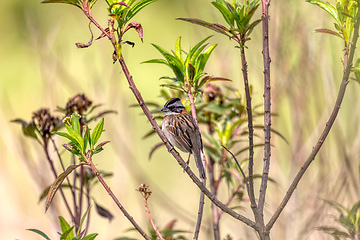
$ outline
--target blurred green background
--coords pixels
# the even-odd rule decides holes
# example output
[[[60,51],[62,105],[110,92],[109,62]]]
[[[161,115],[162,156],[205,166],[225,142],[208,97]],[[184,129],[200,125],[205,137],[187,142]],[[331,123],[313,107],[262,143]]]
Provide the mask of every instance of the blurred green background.
[[[9,121],[16,118],[30,119],[33,112],[41,107],[50,108],[53,114],[57,106],[64,106],[68,99],[78,93],[84,93],[95,103],[104,103],[102,110],[110,109],[118,111],[117,115],[107,115],[105,119],[105,133],[101,139],[111,141],[104,151],[94,159],[99,169],[114,172],[114,176],[107,181],[131,215],[146,229],[149,224],[144,210],[142,197],[134,190],[142,183],[148,183],[153,193],[150,199],[150,209],[157,225],[161,228],[174,219],[178,219],[175,228],[189,231],[188,238],[192,236],[196,219],[199,191],[164,148],[156,152],[149,162],[148,155],[153,145],[159,141],[156,136],[143,140],[143,136],[152,128],[140,110],[129,106],[136,103],[118,64],[112,64],[112,48],[105,38],[97,41],[88,49],[76,49],[75,42],[87,42],[90,37],[87,20],[78,8],[62,4],[42,4],[37,0],[2,0],[0,10],[0,92],[1,156],[0,193],[0,239],[41,239],[25,229],[32,228],[40,229],[56,240],[59,229],[56,212],[68,218],[60,198],[56,195],[53,207],[45,214],[43,201],[39,203],[38,199],[43,189],[54,181],[40,146],[34,140],[24,137],[19,126]],[[323,128],[332,109],[342,74],[342,41],[330,35],[312,33],[317,28],[333,28],[332,19],[317,7],[300,0],[272,1],[270,8],[270,42],[273,112],[272,127],[286,137],[288,143],[274,134],[270,177],[275,181],[269,184],[264,218],[269,219],[284,195],[294,176],[310,152]],[[328,138],[316,159],[304,177],[271,233],[272,239],[333,239],[314,228],[323,225],[337,225],[331,215],[336,213],[321,199],[337,201],[349,207],[360,199],[359,176],[360,167],[359,86],[355,81],[350,81],[340,114]],[[170,71],[163,66],[151,64],[139,64],[143,61],[161,57],[150,43],[158,44],[168,50],[173,49],[176,40],[180,35],[185,50],[213,32],[175,19],[179,17],[196,17],[212,22],[224,23],[220,15],[208,0],[160,0],[146,7],[134,20],[140,22],[144,29],[144,44],[140,41],[135,31],[126,34],[126,39],[135,42],[135,48],[124,47],[123,54],[136,84],[146,101],[154,101],[162,104],[159,95],[159,77],[171,75]],[[216,35],[209,42],[219,44],[209,61],[207,68],[208,73],[233,79],[232,86],[243,90],[239,52],[234,48],[234,44],[224,37]],[[132,227],[116,207],[103,188],[98,185],[93,192],[96,201],[111,211],[116,217],[110,222],[92,213],[89,233],[99,232],[99,239],[112,239],[125,235],[140,238],[139,234],[125,231]],[[250,80],[254,88],[253,105],[261,104],[263,88],[261,25],[254,30],[247,52]],[[221,236],[229,234],[236,239],[257,239],[253,230],[227,216],[221,218]],[[206,201],[201,239],[212,239],[210,203]],[[94,16],[103,27],[107,24],[106,2],[98,0],[93,10]],[[261,170],[263,156],[260,148],[255,153],[255,166],[258,174]],[[252,218],[249,202],[242,202],[240,213]],[[224,187],[222,201],[230,193]],[[94,36],[100,34],[93,26]],[[262,128],[254,132],[261,136]],[[61,144],[63,139],[56,139]]]

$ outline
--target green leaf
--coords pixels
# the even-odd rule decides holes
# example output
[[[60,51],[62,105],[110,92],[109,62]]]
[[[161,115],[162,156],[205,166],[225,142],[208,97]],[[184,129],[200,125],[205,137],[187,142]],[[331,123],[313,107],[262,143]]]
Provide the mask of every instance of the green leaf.
[[[99,233],[91,233],[93,234],[89,234],[83,238],[81,239],[84,240],[91,240],[95,239],[98,234]]]
[[[215,48],[218,45],[216,44],[214,45],[213,45],[206,50],[203,54],[200,55],[203,57],[201,57],[197,71],[198,72],[203,72],[206,64],[212,52]]]
[[[68,139],[72,142],[76,143],[78,141],[76,139],[71,136],[67,133],[61,132],[54,132],[54,134],[56,134],[60,136],[64,137]]]
[[[160,87],[165,87],[176,90],[180,91],[184,91],[182,88],[176,85],[172,84],[161,84]]]
[[[234,16],[230,10],[228,6],[225,2],[225,1],[220,0],[222,1],[212,2],[212,3],[219,11],[222,15],[226,22],[232,27],[234,27]]]
[[[207,37],[198,43],[192,48],[190,50],[184,62],[185,66],[189,64],[189,63],[193,63],[196,58],[197,54],[198,56],[202,50],[206,46],[201,46],[211,37],[213,36],[209,36]],[[199,51],[199,47],[201,50],[201,51]]]
[[[334,227],[322,226],[315,229],[320,230],[326,233],[331,235],[336,239],[344,239],[351,238],[351,236],[347,233],[343,231],[339,230],[336,228]]]
[[[172,236],[176,234],[183,233],[190,233],[187,231],[181,230],[165,229],[161,231],[163,238],[165,239]],[[170,238],[168,239],[172,239],[174,238]]]
[[[205,111],[206,111],[220,115],[221,115],[225,114],[226,108],[223,107],[218,105],[219,104],[208,103],[210,104],[204,105],[206,106],[202,109]]]
[[[47,240],[51,240],[46,234],[39,230],[35,229],[28,229],[26,230],[34,232],[40,235],[46,239]]]
[[[355,79],[360,85],[360,67],[355,67],[354,70],[355,75]]]
[[[175,20],[180,20],[188,22],[205,27],[212,30],[216,32],[224,35],[230,38],[232,37],[232,34],[230,32],[230,30],[223,26],[219,24],[215,23],[210,23],[200,19],[194,18],[178,18]]]
[[[246,30],[246,36],[249,36],[252,32],[255,27],[266,18],[264,18],[256,20],[249,25]]]
[[[209,142],[213,144],[213,145],[217,151],[221,149],[221,147],[217,140],[211,135],[205,132],[202,132],[202,137],[203,135],[205,139],[206,138]]]
[[[72,115],[72,127],[81,137],[81,129],[80,125],[79,118],[74,112]]]
[[[89,3],[90,3],[89,8],[91,9],[96,2],[98,0],[90,0]]]
[[[85,213],[83,215],[81,219],[80,225],[78,230],[77,232],[77,236],[79,236],[82,228],[82,226],[91,208],[91,206],[89,206],[89,207]]]
[[[275,130],[271,128],[270,131],[275,134],[279,136],[281,138],[288,144],[289,144],[287,140],[284,135],[283,135],[278,131]],[[264,128],[264,126],[258,125],[254,125],[254,129],[260,129]]]
[[[69,144],[63,144],[62,146],[67,150],[77,156],[79,157],[83,156],[81,154],[81,151],[77,145],[76,145],[72,142]]]
[[[103,150],[103,146],[111,141],[105,141],[96,146],[93,152],[93,154],[96,154],[102,151]]]
[[[66,124],[65,125],[65,126],[70,135],[74,140],[74,143],[78,146],[80,150],[82,150],[84,146],[83,144],[83,140],[79,133],[73,129],[73,128]]]
[[[178,80],[182,82],[184,81],[184,76],[183,72],[184,68],[183,64],[179,59],[174,56],[173,56],[168,52],[166,50],[155,44],[152,44],[164,57],[168,63],[167,65],[171,68]]]
[[[339,18],[338,13],[334,5],[333,5],[328,2],[325,3],[325,2],[317,0],[307,0],[305,1],[318,6],[327,12],[338,22],[340,21]]]
[[[45,212],[47,211],[52,201],[55,194],[66,177],[74,170],[78,167],[84,164],[79,164],[77,165],[72,165],[67,168],[63,173],[58,176],[54,182],[50,187],[47,197],[46,202]]]
[[[83,152],[86,152],[87,144],[89,143],[90,148],[92,145],[91,139],[90,136],[90,130],[88,126],[85,127],[85,132],[83,140],[84,144]]]
[[[102,118],[99,122],[94,129],[91,137],[91,141],[93,146],[96,145],[96,144],[100,137],[103,131],[104,123],[104,118]]]
[[[200,82],[198,86],[198,88],[202,87],[205,83],[209,82],[218,81],[232,81],[231,79],[220,77],[213,77],[208,75],[204,77]]]
[[[166,60],[162,59],[151,59],[153,60],[148,60],[140,63],[158,63],[168,65],[168,62]]]
[[[245,122],[247,119],[243,118],[244,119],[241,119],[237,121],[232,124],[231,125],[231,126],[228,130],[227,135],[228,133],[227,139],[228,137],[228,141],[231,137],[231,135],[232,135],[235,128]]]
[[[40,3],[64,3],[73,5],[80,8],[81,9],[82,9],[81,4],[82,1],[80,0],[45,0]]]
[[[187,68],[187,72],[188,76],[187,76],[190,81],[192,82],[194,80],[195,72],[195,67],[190,63],[189,63]]]
[[[158,0],[144,0],[137,2],[135,5],[130,8],[127,15],[125,20],[126,22],[130,20],[132,18],[142,9],[148,5]]]
[[[24,135],[27,136],[37,139],[38,139],[35,131],[37,130],[36,126],[32,123],[28,123],[25,121],[21,119],[15,119],[10,122],[19,123],[22,125],[22,130]]]
[[[241,149],[237,152],[234,154],[236,156],[243,152],[247,151],[249,149],[248,145],[247,147],[245,147]],[[261,147],[265,145],[263,144],[254,144],[253,148]]]
[[[175,47],[175,56],[182,62],[183,62],[182,55],[181,42],[181,38],[180,36],[177,40]]]
[[[61,226],[62,234],[60,238],[62,240],[72,240],[74,238],[74,234],[72,230],[73,230],[74,226],[70,227],[70,226],[62,216],[59,216],[60,226]]]

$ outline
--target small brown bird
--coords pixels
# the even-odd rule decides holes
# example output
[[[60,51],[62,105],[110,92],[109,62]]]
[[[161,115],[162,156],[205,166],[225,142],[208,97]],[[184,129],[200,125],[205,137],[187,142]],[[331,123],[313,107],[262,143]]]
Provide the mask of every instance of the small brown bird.
[[[201,135],[198,127],[195,121],[192,116],[188,113],[179,98],[172,98],[167,102],[161,110],[164,112],[164,118],[162,124],[162,130],[170,144],[178,148],[183,152],[187,152],[194,155],[195,160],[197,168],[198,168],[200,177],[204,179],[205,177],[205,170],[202,162],[203,152],[203,145]]]

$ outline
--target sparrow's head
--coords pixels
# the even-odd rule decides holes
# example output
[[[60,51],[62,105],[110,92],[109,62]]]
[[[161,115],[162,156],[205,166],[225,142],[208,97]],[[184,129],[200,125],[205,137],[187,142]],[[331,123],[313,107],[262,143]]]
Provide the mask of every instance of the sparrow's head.
[[[172,114],[178,114],[182,113],[182,112],[185,108],[181,102],[182,101],[178,98],[173,98],[166,102],[166,103],[162,109],[160,110],[163,111],[165,116]]]

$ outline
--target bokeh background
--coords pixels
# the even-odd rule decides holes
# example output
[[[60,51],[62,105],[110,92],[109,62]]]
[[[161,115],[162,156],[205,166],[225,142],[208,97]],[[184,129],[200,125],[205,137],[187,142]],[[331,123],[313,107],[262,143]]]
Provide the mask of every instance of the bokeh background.
[[[40,0],[2,0],[0,10],[0,109],[1,135],[0,139],[1,163],[0,186],[0,239],[41,239],[37,235],[26,230],[30,227],[40,229],[56,240],[59,229],[56,213],[61,213],[65,218],[69,219],[60,198],[55,196],[54,207],[44,214],[44,201],[38,202],[42,189],[53,182],[44,154],[36,141],[23,136],[19,125],[9,122],[16,118],[30,119],[33,112],[41,107],[49,108],[54,114],[57,106],[64,106],[68,99],[78,93],[84,93],[95,103],[103,103],[101,110],[111,109],[117,111],[117,115],[107,115],[105,121],[105,132],[102,139],[112,141],[95,160],[99,169],[113,172],[114,176],[107,181],[124,206],[143,228],[148,229],[149,224],[144,210],[142,197],[135,190],[142,182],[147,183],[153,192],[150,202],[151,212],[158,226],[163,227],[172,220],[177,219],[175,228],[187,231],[190,239],[196,219],[199,191],[164,148],[158,150],[149,161],[148,155],[153,145],[159,142],[157,137],[142,139],[151,127],[139,108],[129,107],[136,102],[130,90],[118,64],[112,64],[112,48],[105,38],[96,42],[89,49],[77,49],[74,42],[87,42],[90,37],[87,20],[78,8],[62,4],[40,4]],[[294,176],[310,152],[322,130],[332,109],[342,74],[342,41],[333,36],[314,33],[315,28],[333,28],[332,19],[319,8],[299,0],[273,1],[270,8],[270,42],[273,112],[272,127],[286,137],[287,143],[275,134],[272,138],[273,144],[270,177],[275,181],[269,184],[264,218],[269,219],[284,195]],[[352,80],[348,86],[339,117],[315,161],[307,172],[271,233],[272,239],[333,239],[315,228],[322,225],[337,226],[332,216],[337,213],[324,203],[323,199],[339,202],[349,207],[360,199],[359,176],[360,167],[359,84]],[[175,41],[180,35],[185,50],[213,32],[175,19],[179,17],[197,17],[208,21],[224,23],[220,15],[208,0],[160,0],[146,8],[134,19],[142,24],[144,31],[144,44],[140,41],[135,32],[129,32],[125,38],[135,42],[135,48],[124,47],[124,56],[135,81],[145,100],[161,103],[159,77],[172,75],[164,66],[139,63],[161,56],[149,43],[155,43],[169,50],[174,48]],[[206,72],[233,79],[232,86],[243,90],[239,52],[234,48],[234,44],[224,37],[216,35],[208,41],[219,44],[209,61]],[[92,213],[89,231],[99,233],[98,239],[112,239],[125,235],[141,239],[136,232],[127,232],[131,225],[118,210],[103,188],[99,185],[93,191],[96,201],[110,210],[116,216],[111,222]],[[261,25],[254,30],[247,52],[250,80],[254,88],[253,105],[262,103],[262,56]],[[257,239],[253,230],[227,216],[222,216],[221,236],[231,235],[236,239]],[[201,239],[212,239],[210,203],[206,201]],[[105,1],[98,0],[94,8],[94,16],[104,27],[107,21]],[[259,174],[262,166],[262,148],[255,151],[255,167]],[[240,214],[253,218],[248,202],[241,202]],[[224,200],[229,192],[224,188]],[[95,36],[100,33],[93,28]],[[261,137],[262,129],[256,131]],[[64,139],[56,139],[60,144]]]

